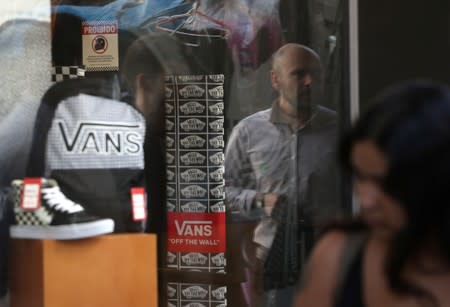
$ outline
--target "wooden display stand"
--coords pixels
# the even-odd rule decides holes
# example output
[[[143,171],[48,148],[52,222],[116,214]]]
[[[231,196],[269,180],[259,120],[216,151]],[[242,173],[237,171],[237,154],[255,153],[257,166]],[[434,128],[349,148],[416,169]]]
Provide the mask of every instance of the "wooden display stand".
[[[11,240],[10,268],[10,291],[11,307],[145,307],[157,307],[157,256],[156,236],[151,234],[116,234],[80,240],[63,241],[47,240],[33,240],[15,239]]]

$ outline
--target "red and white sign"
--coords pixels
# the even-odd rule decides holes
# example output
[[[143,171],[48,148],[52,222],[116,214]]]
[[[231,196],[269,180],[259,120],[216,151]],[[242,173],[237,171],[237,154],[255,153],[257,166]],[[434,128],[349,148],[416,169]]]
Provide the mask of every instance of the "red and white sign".
[[[142,221],[146,220],[147,215],[146,206],[147,202],[146,201],[146,196],[145,189],[140,187],[136,187],[131,189],[132,207],[132,212],[133,220],[136,221]]]
[[[226,220],[224,212],[218,213],[188,213],[168,212],[168,251],[173,252],[189,252],[212,253],[216,253],[225,252],[226,246]]]
[[[116,71],[119,69],[118,36],[118,25],[117,21],[87,21],[82,23],[83,64],[87,71]]]
[[[23,189],[21,197],[21,203],[20,207],[25,211],[32,211],[36,210],[40,207],[41,203],[41,198],[42,178],[31,178],[27,177],[29,178],[24,178],[23,183]]]

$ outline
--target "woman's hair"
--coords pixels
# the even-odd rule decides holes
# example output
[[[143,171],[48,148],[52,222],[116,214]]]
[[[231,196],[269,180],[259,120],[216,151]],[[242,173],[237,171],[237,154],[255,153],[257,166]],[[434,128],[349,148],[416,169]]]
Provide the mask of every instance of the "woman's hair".
[[[350,172],[353,170],[351,156],[353,146],[360,141],[373,141],[388,160],[388,173],[381,183],[383,190],[397,200],[407,213],[408,223],[395,237],[391,244],[386,264],[386,272],[390,285],[394,291],[416,295],[434,300],[431,296],[421,289],[403,279],[401,275],[407,261],[428,246],[434,246],[450,265],[450,199],[449,195],[450,189],[450,90],[448,86],[427,81],[408,81],[389,88],[374,98],[366,112],[358,119],[350,130],[341,140],[339,154],[341,165]]]

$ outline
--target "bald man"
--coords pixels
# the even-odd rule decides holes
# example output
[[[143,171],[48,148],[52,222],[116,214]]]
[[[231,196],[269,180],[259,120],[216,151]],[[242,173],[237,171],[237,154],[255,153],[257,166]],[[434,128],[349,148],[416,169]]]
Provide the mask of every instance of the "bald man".
[[[285,44],[272,56],[271,83],[279,95],[270,108],[256,113],[242,120],[234,127],[228,142],[225,157],[225,169],[226,191],[228,209],[260,220],[253,232],[251,245],[255,247],[254,256],[246,254],[244,258],[251,259],[249,267],[253,273],[251,306],[291,306],[294,288],[298,280],[303,263],[313,243],[314,235],[319,224],[337,213],[337,185],[335,165],[335,146],[337,131],[335,112],[320,106],[321,92],[321,63],[317,54],[306,46],[295,44]]]

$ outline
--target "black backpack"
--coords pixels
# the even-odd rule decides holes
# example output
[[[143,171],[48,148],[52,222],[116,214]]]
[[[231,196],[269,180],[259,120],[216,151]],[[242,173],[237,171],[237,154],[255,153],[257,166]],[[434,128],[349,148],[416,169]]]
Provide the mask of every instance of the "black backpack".
[[[105,218],[112,218],[115,223],[115,232],[138,232],[144,230],[144,221],[134,219],[132,214],[131,189],[137,187],[144,187],[144,157],[145,121],[143,116],[130,104],[111,99],[114,95],[114,85],[106,80],[86,79],[73,79],[54,84],[42,98],[36,119],[32,145],[27,168],[27,177],[43,177],[56,179],[62,191],[69,199],[82,205],[88,213]]]

